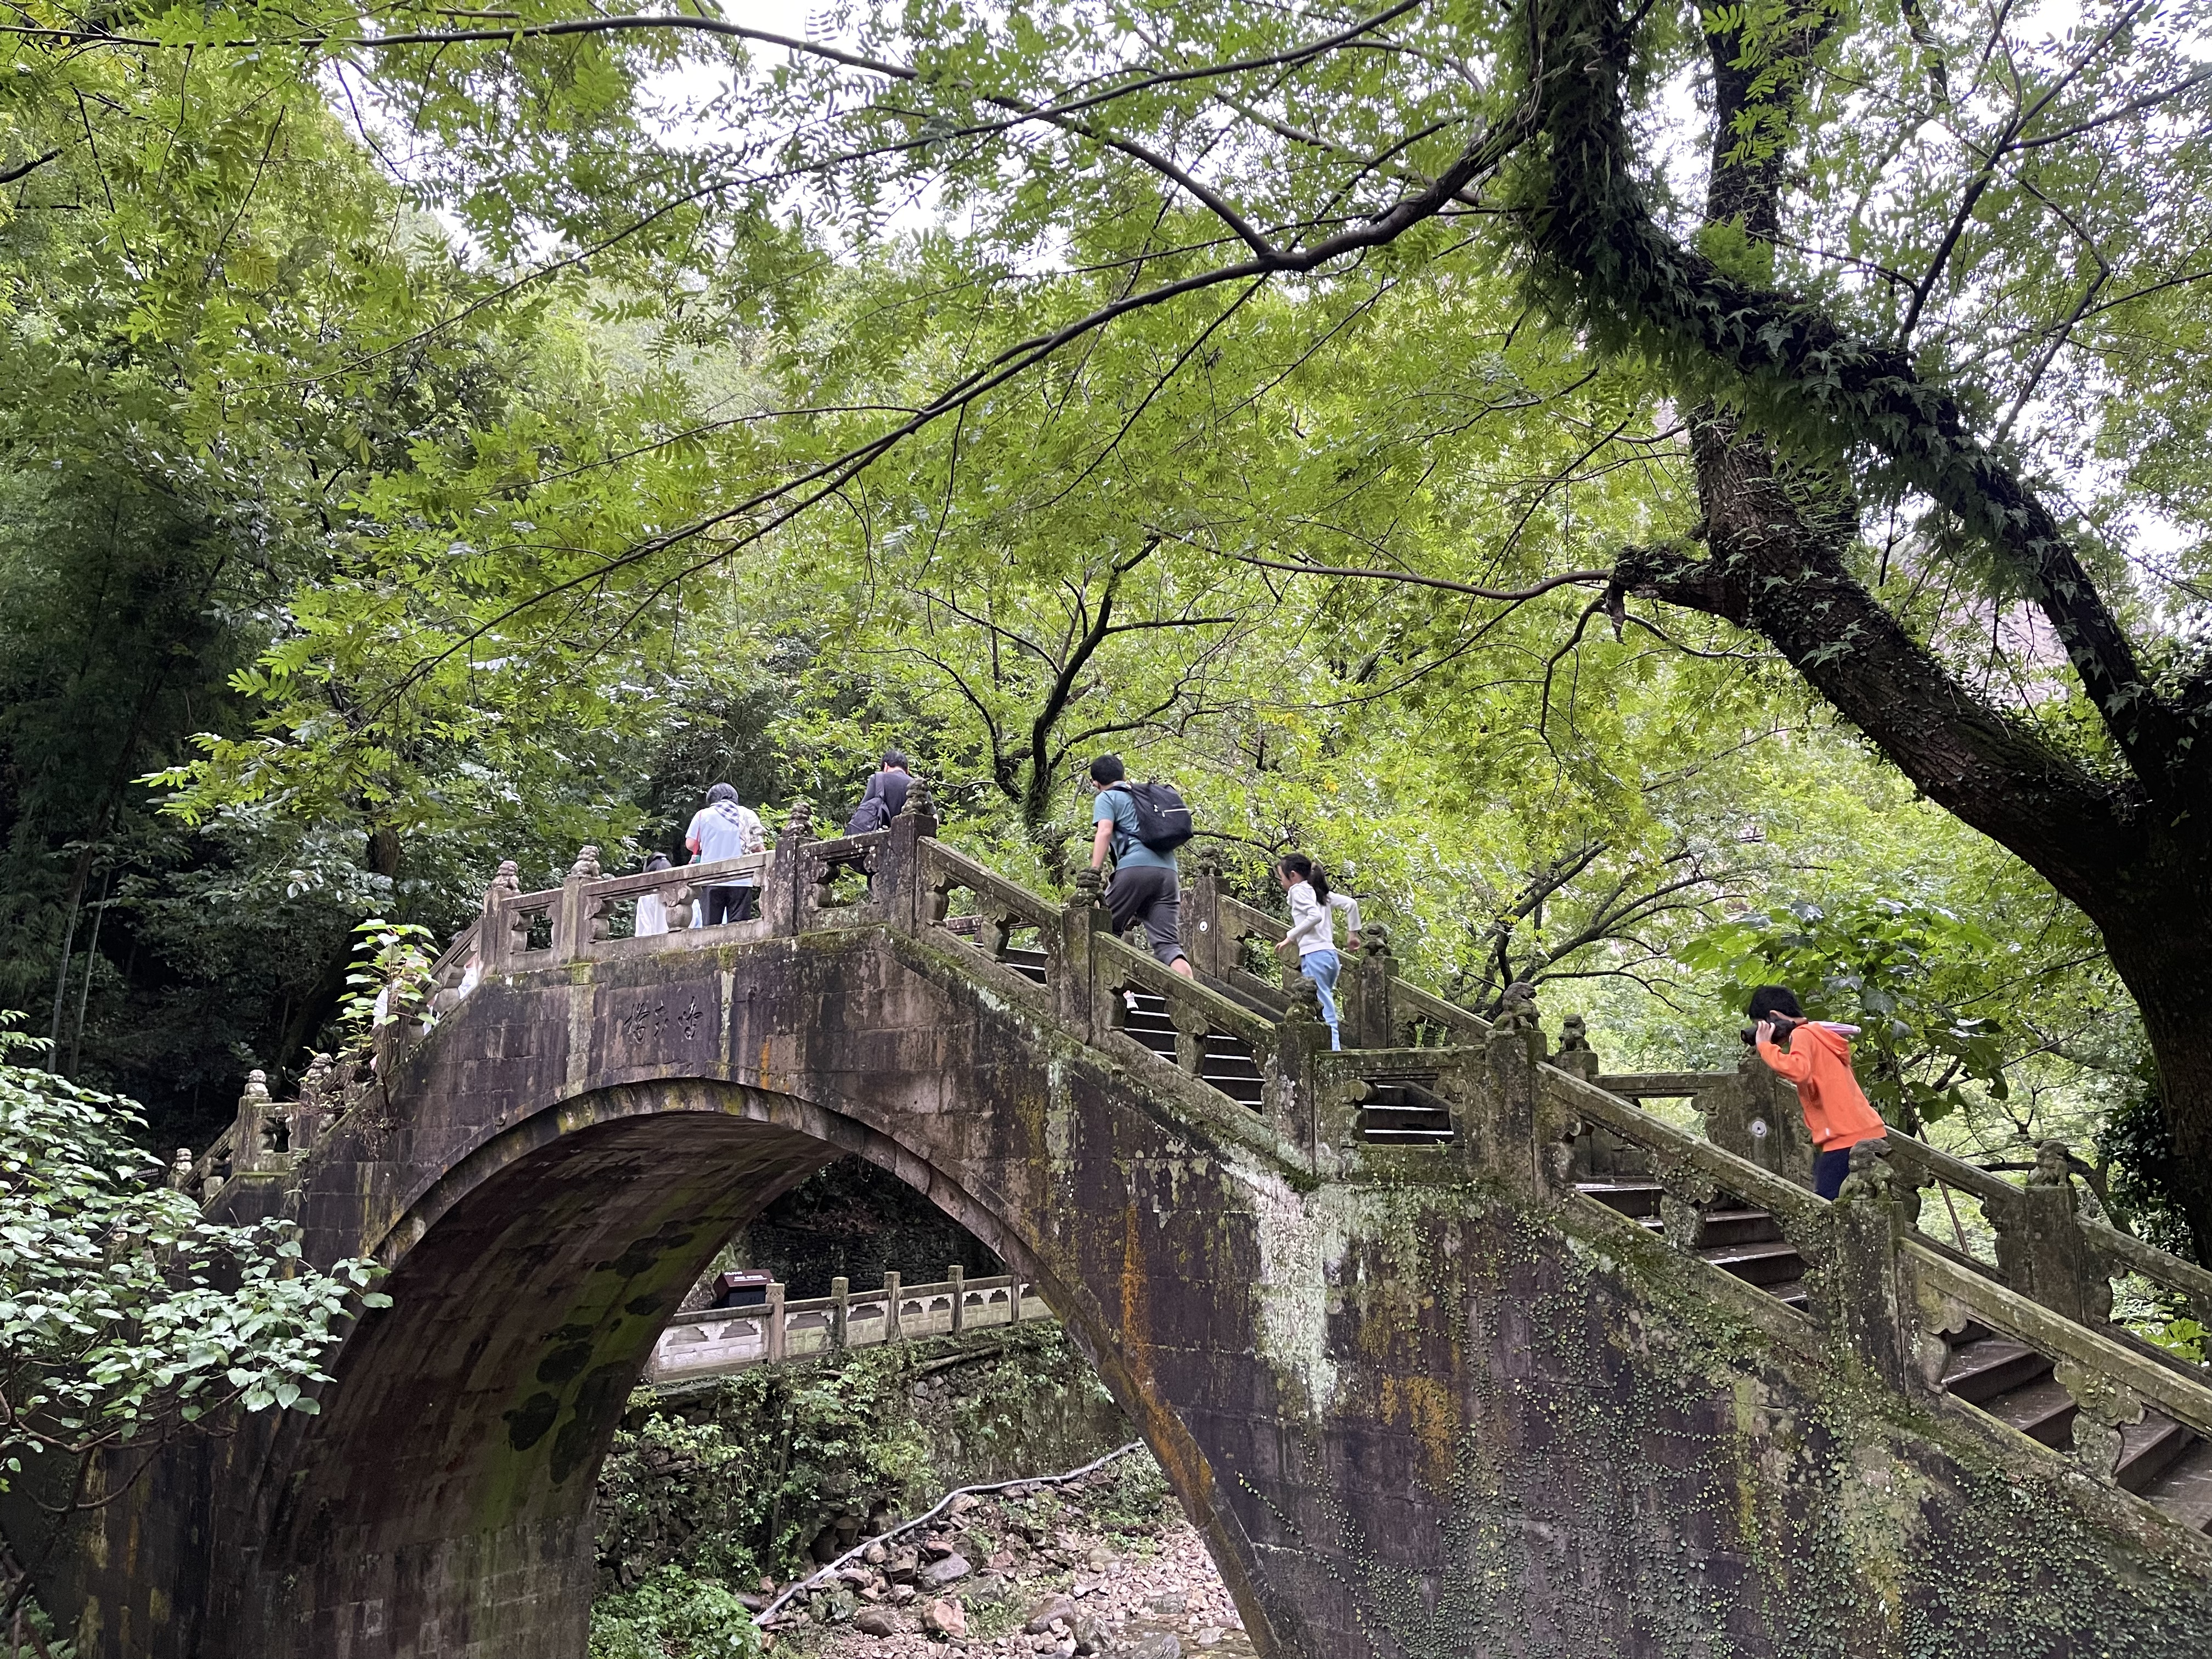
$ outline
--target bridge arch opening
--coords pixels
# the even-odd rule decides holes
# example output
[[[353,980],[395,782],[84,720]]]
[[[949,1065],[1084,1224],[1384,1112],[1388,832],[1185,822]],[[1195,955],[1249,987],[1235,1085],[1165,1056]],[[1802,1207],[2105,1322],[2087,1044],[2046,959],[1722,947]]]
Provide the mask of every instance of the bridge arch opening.
[[[257,1494],[264,1523],[248,1529],[281,1553],[249,1577],[270,1591],[248,1620],[305,1650],[512,1658],[567,1626],[559,1650],[582,1651],[593,1587],[591,1504],[596,1474],[659,1334],[726,1238],[774,1200],[836,1158],[854,1154],[905,1182],[1033,1283],[1063,1316],[1070,1303],[993,1210],[884,1132],[795,1098],[729,1083],[677,1080],[606,1088],[548,1109],[483,1145],[437,1182],[385,1235],[392,1305],[364,1319],[337,1357],[319,1416],[292,1425],[268,1467],[289,1473]],[[456,1607],[467,1607],[469,1629],[451,1629]],[[1077,1341],[1097,1364],[1097,1346],[1078,1330]]]

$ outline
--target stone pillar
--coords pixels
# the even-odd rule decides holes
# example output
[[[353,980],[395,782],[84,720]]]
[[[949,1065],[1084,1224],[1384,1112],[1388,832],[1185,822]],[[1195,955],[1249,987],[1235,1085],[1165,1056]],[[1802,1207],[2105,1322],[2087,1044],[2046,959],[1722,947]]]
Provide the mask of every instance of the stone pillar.
[[[1099,872],[1085,869],[1078,872],[1073,893],[1062,910],[1057,981],[1054,987],[1058,1016],[1085,1042],[1097,1040],[1093,988],[1096,967],[1092,936],[1110,926],[1110,918],[1103,907],[1103,883]]]
[[[585,891],[586,883],[598,879],[601,874],[597,846],[586,845],[563,881],[555,915],[553,945],[558,960],[566,963],[579,960],[586,954],[587,945],[604,933],[604,924],[598,913],[604,908],[604,902],[589,897]]]
[[[479,943],[483,975],[505,970],[520,942],[518,936],[524,926],[523,919],[508,907],[507,902],[520,895],[518,867],[514,860],[501,860],[493,880],[484,893]]]
[[[2096,1327],[2110,1321],[2112,1299],[2110,1280],[2077,1223],[2077,1199],[2069,1166],[2069,1152],[2064,1143],[2052,1139],[2040,1143],[2036,1166],[2015,1200],[1984,1206],[1996,1233],[1999,1268],[2012,1290],[2069,1319]]]
[[[1593,1084],[1601,1073],[1600,1058],[1589,1042],[1583,1016],[1571,1012],[1564,1019],[1559,1051],[1551,1063]]]
[[[1536,1143],[1538,1066],[1541,1058],[1541,1032],[1536,1030],[1532,1046],[1529,1028],[1502,1015],[1486,1039],[1483,1071],[1455,1103],[1454,1127],[1462,1158],[1517,1182],[1540,1175]],[[1534,1009],[1530,1002],[1526,1018],[1533,1024]]]
[[[1224,977],[1230,966],[1231,947],[1223,936],[1220,915],[1221,872],[1218,855],[1210,849],[1197,854],[1189,882],[1182,887],[1181,897],[1182,944],[1186,955],[1196,973],[1218,979]]]
[[[900,1305],[902,1292],[901,1274],[896,1272],[886,1272],[884,1281],[885,1304],[884,1340],[886,1343],[902,1340],[903,1336]]]
[[[951,1264],[948,1269],[948,1279],[951,1287],[951,1330],[956,1334],[964,1330],[964,1269],[960,1264]]]
[[[807,911],[807,896],[811,886],[811,860],[805,849],[815,837],[811,804],[803,798],[794,800],[772,851],[769,866],[761,889],[760,902],[773,935],[793,937],[803,929]]]
[[[1812,1311],[1825,1324],[1832,1354],[1843,1364],[1863,1366],[1894,1389],[1908,1389],[1926,1379],[1916,1363],[1917,1322],[1911,1287],[1901,1283],[1900,1242],[1906,1230],[1897,1206],[1892,1171],[1882,1154],[1884,1143],[1869,1140],[1851,1148],[1850,1173],[1838,1199],[1826,1212],[1829,1242],[1826,1270]]]
[[[190,1147],[179,1147],[175,1150],[174,1158],[166,1174],[164,1184],[171,1189],[189,1194],[192,1191],[193,1177],[193,1153]]]
[[[849,1302],[849,1281],[845,1276],[833,1277],[831,1286],[831,1311],[830,1345],[833,1349],[842,1350],[848,1347]]]
[[[1278,1026],[1273,1055],[1261,1057],[1266,1077],[1264,1101],[1272,1121],[1285,1139],[1318,1159],[1322,1131],[1318,1109],[1316,1057],[1330,1052],[1330,1033],[1322,1018],[1317,986],[1300,975],[1292,988],[1288,1012]]]
[[[264,1073],[258,1069],[250,1072],[238,1103],[234,1137],[233,1169],[237,1174],[256,1173],[276,1168],[273,1115]]]
[[[917,777],[911,781],[902,811],[891,821],[886,842],[879,850],[877,872],[870,883],[869,899],[891,927],[913,933],[928,925],[932,906],[922,880],[920,842],[935,837],[939,825],[927,780]]]
[[[1384,1048],[1396,1046],[1395,1018],[1391,1006],[1390,986],[1395,974],[1395,961],[1389,950],[1386,928],[1376,923],[1363,931],[1362,947],[1351,961],[1348,971],[1339,982],[1343,1016],[1343,1039],[1346,1048]]]
[[[787,1346],[786,1300],[787,1289],[782,1282],[770,1281],[763,1321],[764,1360],[769,1363],[781,1362],[786,1357]]]
[[[331,1113],[333,1062],[331,1055],[319,1053],[313,1055],[301,1086],[299,1103],[288,1109],[289,1148],[295,1162],[313,1152],[321,1140]]]
[[[1813,1148],[1795,1087],[1772,1071],[1753,1050],[1747,1050],[1734,1073],[1692,1099],[1692,1109],[1702,1114],[1707,1137],[1717,1146],[1802,1187],[1810,1189]]]

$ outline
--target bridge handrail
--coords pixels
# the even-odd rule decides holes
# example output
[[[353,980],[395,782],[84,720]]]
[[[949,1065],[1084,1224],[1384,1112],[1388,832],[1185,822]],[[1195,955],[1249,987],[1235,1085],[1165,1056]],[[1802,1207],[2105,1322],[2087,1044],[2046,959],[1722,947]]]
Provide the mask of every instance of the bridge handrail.
[[[1817,1242],[1811,1237],[1822,1224],[1828,1206],[1808,1190],[1686,1129],[1676,1127],[1576,1074],[1547,1065],[1539,1068],[1542,1088],[1585,1123],[1593,1123],[1656,1155],[1652,1178],[1679,1201],[1700,1204],[1723,1192],[1768,1210],[1808,1260],[1813,1260]],[[1684,1178],[1690,1172],[1707,1177],[1718,1193],[1699,1196],[1696,1182]]]
[[[2094,1251],[2107,1264],[2142,1276],[2166,1289],[2181,1294],[2189,1301],[2200,1324],[2212,1332],[2212,1272],[2205,1269],[2089,1216],[2081,1216],[2077,1222]]]
[[[1120,970],[1123,982],[1133,982],[1165,998],[1171,1007],[1180,1006],[1204,1011],[1212,1029],[1243,1041],[1263,1058],[1275,1046],[1279,1027],[1254,1014],[1228,997],[1176,972],[1146,951],[1140,951],[1108,933],[1096,935],[1092,948]],[[1115,982],[1113,972],[1102,975],[1101,987]]]
[[[1945,1185],[1954,1188],[1982,1201],[2001,1205],[2017,1196],[2019,1188],[2000,1176],[1911,1136],[1894,1133],[1888,1137],[1888,1156],[1893,1162],[1911,1165]]]
[[[1059,907],[933,837],[923,840],[921,844],[924,879],[933,891],[942,894],[956,890],[967,890],[1030,924],[1049,928],[1058,924]]]
[[[480,915],[459,930],[431,964],[427,975],[433,988],[446,988],[449,977],[458,980],[467,957],[476,948],[483,918]]]
[[[1224,894],[1217,900],[1224,937],[1234,943],[1248,937],[1258,937],[1278,943],[1288,933],[1288,925],[1267,913]]]
[[[1492,1022],[1475,1013],[1420,988],[1395,975],[1389,981],[1393,1018],[1400,1024],[1411,1023],[1403,1018],[1401,1009],[1410,1008],[1417,1017],[1428,1019],[1449,1030],[1467,1031],[1478,1038],[1486,1036],[1492,1028]]]
[[[589,896],[609,899],[620,898],[680,885],[697,887],[732,884],[735,878],[745,875],[761,876],[768,869],[772,855],[764,852],[708,863],[672,866],[665,870],[635,872],[586,882],[584,890]]]
[[[2111,1413],[2121,1423],[2130,1421],[2130,1401],[2112,1398],[2115,1389],[2130,1393],[2140,1404],[2152,1406],[2197,1434],[2212,1439],[2212,1388],[2129,1347],[2112,1337],[2053,1310],[1907,1237],[1898,1247],[1911,1277],[1919,1328],[1933,1337],[1960,1329],[1960,1313],[2059,1362],[2058,1380],[2093,1421]],[[1923,1379],[1932,1387],[1940,1385],[1940,1373]],[[2091,1470],[2109,1482],[2111,1471]]]

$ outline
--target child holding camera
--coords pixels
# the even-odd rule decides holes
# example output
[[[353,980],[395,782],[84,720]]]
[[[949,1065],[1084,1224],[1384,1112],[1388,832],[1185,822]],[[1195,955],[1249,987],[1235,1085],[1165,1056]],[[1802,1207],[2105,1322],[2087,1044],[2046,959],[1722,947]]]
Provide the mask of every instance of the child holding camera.
[[[1795,1085],[1815,1150],[1814,1189],[1824,1199],[1835,1199],[1848,1173],[1850,1147],[1863,1141],[1886,1138],[1887,1126],[1861,1090],[1852,1069],[1848,1038],[1857,1028],[1805,1020],[1795,994],[1783,986],[1757,988],[1747,1009],[1759,1055],[1776,1073]]]

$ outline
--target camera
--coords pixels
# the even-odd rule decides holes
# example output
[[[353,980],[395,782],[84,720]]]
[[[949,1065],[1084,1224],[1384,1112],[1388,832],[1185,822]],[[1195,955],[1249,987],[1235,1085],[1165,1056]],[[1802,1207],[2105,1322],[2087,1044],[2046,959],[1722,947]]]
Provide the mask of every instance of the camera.
[[[1786,1038],[1796,1027],[1808,1022],[1775,1011],[1765,1017],[1772,1028],[1772,1039],[1778,1042]],[[1757,1040],[1755,1024],[1743,1027],[1740,1030],[1741,1039],[1747,1047],[1753,1046]]]

